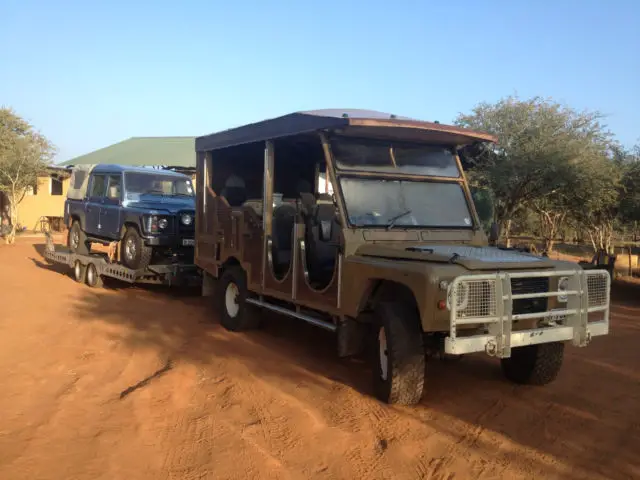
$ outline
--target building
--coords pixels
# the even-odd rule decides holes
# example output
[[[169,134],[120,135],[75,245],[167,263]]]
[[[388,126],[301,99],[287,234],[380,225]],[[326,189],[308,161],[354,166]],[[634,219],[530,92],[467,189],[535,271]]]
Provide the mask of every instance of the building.
[[[188,174],[195,174],[196,161],[195,150],[195,137],[133,137],[123,141],[72,159],[61,163],[60,166],[67,167],[82,164],[119,164],[133,166],[142,166],[168,168]]]
[[[46,224],[53,225],[62,214],[65,198],[69,182],[70,174],[67,169],[59,167],[49,167],[46,174],[39,178],[36,186],[29,188],[19,206],[18,212],[19,230],[41,231]],[[10,220],[10,203],[8,197],[0,194],[0,217]]]

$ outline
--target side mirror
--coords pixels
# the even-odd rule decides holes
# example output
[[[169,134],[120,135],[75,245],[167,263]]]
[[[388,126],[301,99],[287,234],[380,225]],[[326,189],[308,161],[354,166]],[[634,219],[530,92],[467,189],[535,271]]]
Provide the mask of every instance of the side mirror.
[[[497,242],[499,238],[499,227],[497,223],[493,222],[491,225],[489,235],[489,243],[494,246]]]

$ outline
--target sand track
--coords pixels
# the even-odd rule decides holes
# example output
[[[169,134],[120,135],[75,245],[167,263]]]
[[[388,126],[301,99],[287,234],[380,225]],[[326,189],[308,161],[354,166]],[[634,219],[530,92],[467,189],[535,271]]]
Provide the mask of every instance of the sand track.
[[[206,298],[148,288],[91,290],[43,263],[40,246],[23,239],[14,246],[0,246],[0,479],[136,479],[355,478],[359,479],[542,478],[640,478],[640,302],[634,301],[635,291],[619,295],[612,310],[613,335],[596,339],[588,349],[570,348],[558,382],[543,388],[517,387],[503,380],[497,362],[480,355],[455,363],[430,361],[423,404],[412,408],[384,406],[370,396],[369,369],[358,360],[340,360],[334,354],[333,336],[296,321],[269,315],[264,330],[237,335],[220,328]],[[160,369],[170,360],[172,368],[120,399],[120,393]]]

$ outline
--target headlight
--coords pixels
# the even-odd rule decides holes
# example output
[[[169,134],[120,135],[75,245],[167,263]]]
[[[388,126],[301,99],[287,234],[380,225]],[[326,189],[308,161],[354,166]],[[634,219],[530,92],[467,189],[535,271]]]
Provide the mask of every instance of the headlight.
[[[187,226],[192,224],[193,220],[193,218],[191,215],[187,214],[183,214],[181,217],[181,220],[182,224],[187,225]]]
[[[558,282],[558,292],[566,292],[569,288],[569,278],[567,277],[561,277]],[[568,295],[564,294],[566,295],[559,295],[558,297],[558,301],[564,303],[568,302]]]
[[[464,310],[468,307],[469,297],[469,286],[465,283],[460,283],[457,285],[456,298],[456,310],[460,311]],[[447,301],[447,309],[451,311],[452,305],[453,289],[451,284],[448,288]]]
[[[163,230],[168,227],[168,222],[167,218],[159,217],[156,215],[150,215],[145,217],[146,225],[146,230],[150,233],[158,233],[159,230]]]

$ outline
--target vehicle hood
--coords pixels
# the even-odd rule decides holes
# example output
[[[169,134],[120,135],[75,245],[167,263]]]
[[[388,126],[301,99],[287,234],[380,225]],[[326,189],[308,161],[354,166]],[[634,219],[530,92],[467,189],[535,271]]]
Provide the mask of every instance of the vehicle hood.
[[[195,198],[183,197],[174,197],[154,195],[131,195],[122,203],[127,208],[133,208],[145,210],[149,210],[150,213],[161,212],[175,213],[186,210],[195,210]]]
[[[356,255],[379,258],[457,264],[469,270],[495,270],[547,268],[557,266],[559,262],[547,258],[513,250],[502,249],[497,247],[461,245],[440,245],[434,244],[430,245],[394,246],[375,244],[366,244],[357,249]]]

